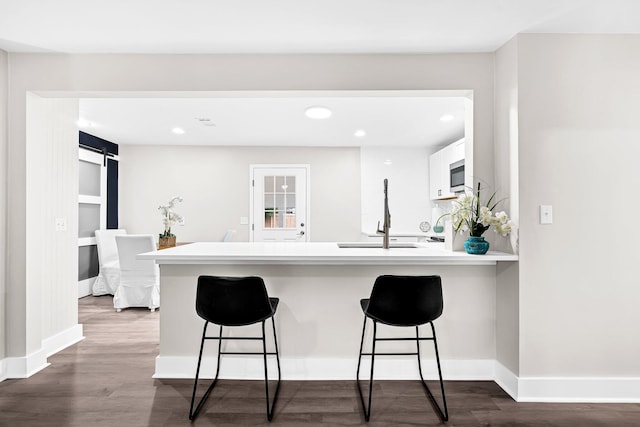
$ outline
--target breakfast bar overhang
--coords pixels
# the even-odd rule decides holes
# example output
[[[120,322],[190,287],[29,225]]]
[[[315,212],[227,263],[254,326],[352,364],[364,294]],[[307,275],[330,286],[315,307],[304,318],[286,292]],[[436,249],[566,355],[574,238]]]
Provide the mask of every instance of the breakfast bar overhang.
[[[238,276],[261,276],[265,281],[269,294],[280,298],[276,322],[281,358],[283,379],[317,380],[328,379],[354,379],[363,318],[359,300],[369,297],[375,277],[386,274],[409,275],[441,275],[443,285],[444,313],[436,322],[444,379],[494,380],[496,353],[496,274],[498,264],[518,261],[517,255],[491,251],[484,255],[471,255],[461,252],[446,250],[442,243],[422,243],[387,249],[372,247],[341,247],[336,243],[292,243],[200,242],[139,255],[139,259],[152,259],[161,266],[160,351],[156,361],[154,378],[194,378],[203,322],[195,312],[196,279],[201,275]],[[417,379],[417,367],[414,359],[390,357],[376,362],[376,379]],[[246,357],[238,357],[222,363],[220,376],[224,378],[258,379],[263,375],[261,363]],[[205,351],[202,373],[203,377],[212,377],[215,369],[215,349],[213,345]],[[435,365],[430,362],[433,355],[425,348],[423,363],[426,377],[436,377]],[[379,330],[391,336],[400,336],[404,331],[388,326]],[[253,330],[234,332],[229,333],[251,335]]]

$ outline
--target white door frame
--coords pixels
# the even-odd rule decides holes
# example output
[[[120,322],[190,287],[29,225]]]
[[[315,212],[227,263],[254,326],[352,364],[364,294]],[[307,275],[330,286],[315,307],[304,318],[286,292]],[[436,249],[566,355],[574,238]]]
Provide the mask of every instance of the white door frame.
[[[255,228],[254,201],[255,194],[254,177],[254,173],[256,169],[273,168],[280,168],[284,169],[291,168],[300,168],[305,169],[306,173],[305,186],[305,202],[306,206],[305,213],[305,217],[301,220],[305,223],[304,240],[306,242],[310,241],[311,232],[310,215],[310,164],[250,164],[250,175],[249,179],[250,193],[249,237],[249,241],[254,242],[255,240]]]
[[[84,148],[78,148],[78,161],[83,161],[99,165],[101,167],[100,182],[100,196],[93,196],[78,194],[78,204],[91,204],[100,206],[100,229],[106,228],[106,224],[107,198],[106,194],[107,182],[107,169],[104,163],[104,155]],[[78,297],[90,295],[95,277],[93,277],[78,282]],[[91,246],[97,245],[95,237],[78,237],[78,247]]]

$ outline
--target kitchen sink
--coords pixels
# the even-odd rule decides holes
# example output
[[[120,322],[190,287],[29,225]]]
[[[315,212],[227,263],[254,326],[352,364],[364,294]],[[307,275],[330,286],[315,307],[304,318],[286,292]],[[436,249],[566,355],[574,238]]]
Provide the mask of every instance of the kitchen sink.
[[[381,248],[383,247],[382,243],[374,242],[339,242],[337,244],[339,248]],[[417,248],[421,247],[418,244],[410,242],[393,242],[389,244],[389,248]]]

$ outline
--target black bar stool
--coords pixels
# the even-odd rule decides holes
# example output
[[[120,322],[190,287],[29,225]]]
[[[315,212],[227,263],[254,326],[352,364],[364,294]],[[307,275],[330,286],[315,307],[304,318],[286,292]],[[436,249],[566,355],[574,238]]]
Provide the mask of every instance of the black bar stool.
[[[374,366],[375,356],[417,355],[418,365],[421,381],[437,413],[443,421],[448,421],[448,412],[436,338],[433,321],[442,315],[443,305],[442,289],[440,276],[398,276],[384,275],[378,277],[375,282],[369,299],[361,299],[361,307],[365,315],[357,370],[357,384],[366,422],[370,420]],[[434,344],[444,410],[441,409],[423,377],[420,356],[420,341],[432,340]],[[377,338],[377,326],[378,322],[392,326],[415,327],[416,338]],[[376,352],[376,341],[412,341],[416,340],[417,352],[385,353]],[[369,384],[368,405],[366,405],[360,383],[360,368],[362,356],[371,356],[371,368]],[[363,353],[363,347],[367,317],[373,321],[373,330],[372,349],[371,353]],[[428,323],[431,325],[432,337],[420,337],[418,327]]]
[[[205,320],[189,414],[189,419],[194,420],[216,384],[220,368],[221,355],[237,355],[241,354],[262,355],[264,364],[267,417],[270,422],[273,417],[273,410],[278,394],[280,384],[281,374],[274,318],[279,300],[268,296],[263,279],[259,277],[232,277],[200,276],[198,279],[196,301],[196,313]],[[215,377],[194,410],[194,405],[204,344],[206,340],[218,340],[218,351],[216,372]],[[222,352],[222,340],[257,340],[262,341],[262,352]],[[261,323],[262,335],[258,337],[222,337],[223,326],[243,326]],[[267,368],[267,356],[276,356],[278,375],[277,383],[272,404],[269,404],[269,382]],[[265,336],[265,321],[271,317],[275,348],[275,352],[267,352]],[[219,325],[219,332],[217,336],[206,336],[207,327],[210,322]]]

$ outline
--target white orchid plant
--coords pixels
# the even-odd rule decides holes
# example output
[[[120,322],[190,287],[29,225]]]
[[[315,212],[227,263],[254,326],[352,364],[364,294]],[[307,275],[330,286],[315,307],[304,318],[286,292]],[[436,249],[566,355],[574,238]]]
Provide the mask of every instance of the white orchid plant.
[[[183,216],[173,211],[175,204],[183,201],[182,197],[176,196],[171,199],[166,205],[159,206],[158,210],[160,211],[163,218],[164,232],[158,235],[162,238],[171,237],[175,236],[171,231],[172,225],[177,224],[184,225],[184,220]]]
[[[456,232],[460,232],[469,231],[471,237],[480,237],[493,225],[494,231],[501,236],[505,237],[510,234],[512,227],[512,223],[505,211],[494,212],[494,210],[501,201],[495,201],[495,191],[489,198],[487,202],[483,205],[480,195],[480,183],[478,183],[476,194],[462,194],[453,203],[452,211],[443,215],[437,220],[436,226],[444,216],[451,216],[452,226]]]

